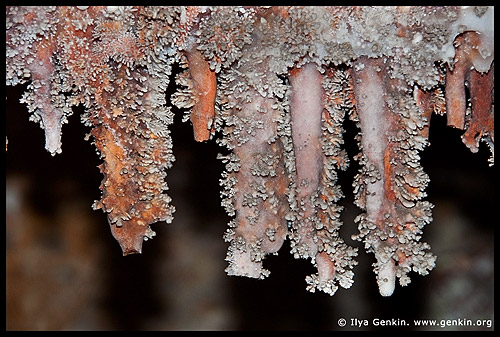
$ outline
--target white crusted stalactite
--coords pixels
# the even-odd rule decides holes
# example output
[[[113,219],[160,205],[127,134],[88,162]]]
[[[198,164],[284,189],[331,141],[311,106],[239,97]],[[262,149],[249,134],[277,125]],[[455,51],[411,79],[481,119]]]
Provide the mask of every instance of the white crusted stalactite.
[[[380,294],[389,297],[394,291],[396,277],[402,286],[411,282],[407,274],[412,270],[424,275],[435,266],[435,256],[426,251],[430,248],[428,244],[419,242],[423,227],[430,222],[432,205],[428,202],[419,200],[426,196],[424,191],[429,179],[420,165],[419,153],[427,144],[428,126],[430,113],[418,108],[413,97],[414,94],[403,81],[392,79],[388,76],[387,65],[381,60],[362,58],[354,63],[353,81],[357,115],[361,132],[360,172],[356,177],[353,185],[355,189],[356,204],[366,212],[357,217],[360,233],[355,238],[364,242],[368,251],[374,253],[376,259],[375,268]]]
[[[252,47],[244,46],[249,40],[253,19],[253,11],[249,11],[242,15],[235,15],[231,22],[223,25],[224,32],[222,40],[230,38],[229,44],[238,44],[229,52],[224,48],[214,50],[215,55],[206,52],[207,45],[200,47],[206,57],[213,58],[210,63],[215,65],[216,72],[221,64],[229,61],[242,47],[240,60],[231,70],[219,72],[216,111],[214,122],[224,136],[218,141],[232,152],[226,156],[219,156],[226,164],[226,171],[222,176],[221,183],[225,189],[222,191],[223,205],[230,216],[235,216],[225,233],[224,238],[229,244],[226,260],[229,264],[225,271],[231,275],[265,279],[271,272],[263,267],[263,262],[267,254],[276,254],[281,247],[288,233],[287,221],[290,211],[288,200],[291,181],[291,168],[289,154],[291,150],[289,130],[290,122],[285,110],[286,104],[283,99],[286,87],[270,68],[272,61],[264,57],[268,51],[261,39],[268,37],[264,32],[256,31],[252,36],[256,43]],[[203,24],[205,34],[212,36],[221,32]],[[231,16],[237,14],[226,7],[217,12],[217,17],[225,12]]]
[[[361,144],[366,179],[364,183],[364,206],[367,215],[363,221],[372,226],[381,223],[383,205],[384,201],[384,181],[382,177],[384,173],[384,156],[387,145],[386,136],[389,125],[386,112],[385,91],[382,75],[376,69],[375,61],[366,59],[355,63],[353,74],[354,80],[354,92],[358,117],[362,135]],[[384,296],[389,296],[393,293],[395,285],[395,274],[394,261],[385,251],[386,244],[378,240],[372,245],[377,261],[376,266],[378,270],[377,281],[380,293]]]
[[[286,192],[290,181],[285,167],[283,145],[278,136],[278,123],[281,113],[274,99],[263,97],[255,91],[250,91],[251,95],[245,95],[244,102],[238,103],[239,107],[232,108],[231,120],[226,120],[226,142],[233,151],[229,156],[219,156],[226,164],[226,169],[221,180],[225,189],[223,202],[229,215],[235,215],[224,235],[226,241],[230,243],[226,259],[230,265],[226,268],[227,275],[245,276],[255,278],[263,278],[268,276],[270,271],[263,268],[263,261],[266,255],[276,253],[281,247],[287,235],[286,215],[289,211]]]
[[[297,207],[290,235],[292,252],[296,258],[311,258],[312,263],[317,267],[317,273],[306,277],[308,291],[321,290],[331,295],[335,294],[339,284],[345,288],[349,288],[353,282],[352,268],[356,263],[352,258],[357,255],[356,249],[347,246],[339,236],[341,223],[339,219],[341,208],[335,203],[343,196],[339,187],[335,185],[337,178],[337,169],[346,169],[348,162],[345,152],[340,149],[342,142],[342,122],[344,115],[344,103],[348,104],[349,97],[343,97],[343,89],[349,84],[339,72],[329,70],[323,77],[312,63],[299,68],[292,70],[290,75],[291,91],[291,106],[290,104],[296,171],[296,195]]]

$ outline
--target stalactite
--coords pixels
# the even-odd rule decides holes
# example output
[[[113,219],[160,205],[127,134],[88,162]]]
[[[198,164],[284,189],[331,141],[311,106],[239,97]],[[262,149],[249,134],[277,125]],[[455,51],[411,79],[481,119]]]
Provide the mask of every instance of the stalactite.
[[[342,197],[342,193],[336,184],[337,168],[346,168],[348,160],[340,148],[342,141],[342,131],[343,110],[335,105],[341,105],[344,100],[338,95],[342,88],[342,77],[329,71],[324,80],[314,64],[308,64],[298,69],[292,69],[290,79],[292,96],[290,105],[291,113],[291,126],[295,157],[296,171],[296,191],[295,195],[297,206],[290,236],[292,251],[295,257],[310,258],[317,267],[319,273],[307,277],[308,289],[314,292],[316,288],[333,295],[338,288],[336,280],[345,288],[351,287],[353,273],[349,270],[356,262],[351,259],[357,255],[355,249],[346,245],[338,235],[338,231],[341,225],[339,219],[341,208],[334,203]]]
[[[401,80],[387,78],[386,66],[382,60],[361,58],[354,64],[354,87],[357,115],[360,127],[362,153],[360,157],[361,171],[355,179],[356,202],[360,208],[366,209],[366,213],[358,217],[360,233],[356,238],[363,240],[368,251],[374,252],[376,259],[375,270],[380,291],[383,296],[389,296],[393,293],[396,276],[400,279],[401,286],[410,282],[406,274],[412,269],[425,276],[435,265],[435,256],[425,251],[430,248],[427,243],[417,243],[422,233],[422,228],[431,221],[431,203],[419,201],[426,195],[424,191],[429,179],[420,166],[418,151],[427,145],[427,140],[422,133],[428,127],[430,115],[419,110],[412,99],[413,91]]]
[[[190,116],[194,131],[194,137],[196,141],[204,141],[209,139],[214,130],[213,125],[213,121],[215,112],[216,80],[215,72],[211,71],[208,63],[203,57],[196,47],[192,47],[186,54],[192,79],[195,103]]]
[[[272,108],[275,100],[262,97],[258,93],[249,91],[251,102],[241,102],[241,109],[235,108],[232,113],[233,122],[227,128],[228,133],[227,140],[233,148],[233,154],[228,157],[226,167],[228,173],[225,177],[224,185],[227,194],[234,194],[230,203],[236,213],[236,217],[230,225],[225,235],[225,239],[230,245],[226,260],[230,263],[227,269],[228,275],[240,275],[263,279],[270,272],[262,268],[262,262],[265,255],[275,253],[280,249],[287,234],[287,227],[285,216],[288,211],[288,207],[286,203],[286,193],[289,183],[289,178],[285,171],[283,151],[283,145],[277,136],[278,130],[277,125],[272,121],[279,118],[280,110]],[[232,181],[230,185],[226,185],[228,181]]]
[[[455,62],[453,69],[448,68],[446,78],[446,107],[447,111],[448,125],[455,127],[462,130],[467,129],[462,137],[463,141],[472,152],[478,152],[479,140],[484,140],[491,150],[492,157],[490,159],[491,166],[493,162],[494,127],[493,122],[493,86],[493,64],[490,69],[475,61],[482,58],[483,49],[480,49],[484,43],[481,35],[475,32],[466,32],[455,39],[454,43],[456,47]],[[467,107],[466,84],[469,88],[470,96],[471,109]],[[481,72],[487,72],[483,75]]]
[[[169,127],[173,122],[170,103],[186,111],[184,121],[192,122],[195,141],[205,141],[215,138],[226,154],[218,154],[227,169],[220,177],[222,204],[232,218],[223,238],[229,245],[227,274],[265,279],[271,272],[262,266],[267,254],[276,254],[288,237],[293,257],[310,259],[318,273],[306,277],[307,290],[334,294],[340,286],[348,289],[353,282],[356,251],[339,236],[342,192],[337,183],[338,173],[350,164],[343,146],[343,122],[347,117],[357,122],[360,169],[353,182],[356,205],[364,211],[356,219],[360,233],[352,238],[363,242],[367,251],[375,254],[374,268],[381,295],[392,295],[397,278],[402,286],[410,283],[410,270],[425,276],[437,262],[427,243],[420,242],[424,226],[431,222],[433,205],[424,200],[429,179],[420,164],[420,153],[428,144],[431,115],[446,113],[449,125],[465,131],[461,140],[475,153],[483,140],[492,152],[489,165],[493,165],[494,131],[494,88],[493,7],[460,7],[197,7],[66,6],[62,7],[6,7],[6,84],[16,85],[28,82],[28,89],[20,101],[27,104],[31,119],[45,128],[46,148],[52,155],[61,152],[62,128],[75,105],[82,104],[86,111],[80,118],[91,130],[89,134],[102,160],[102,198],[93,205],[107,213],[110,229],[125,254],[141,253],[143,241],[156,235],[150,226],[159,221],[172,222],[175,209],[167,193],[167,172],[174,162]],[[182,70],[175,78],[176,91],[167,102],[165,94],[176,62]]]
[[[218,100],[221,109],[218,114],[219,128],[223,135],[219,143],[231,151],[228,156],[218,155],[226,165],[226,169],[221,178],[223,204],[230,216],[237,216],[230,222],[224,238],[229,244],[226,260],[229,264],[225,271],[230,275],[246,276],[256,278],[265,278],[271,273],[261,266],[266,255],[277,253],[288,234],[287,221],[290,211],[287,201],[291,180],[291,170],[286,164],[289,143],[286,131],[289,126],[289,121],[285,119],[284,105],[275,97],[258,90],[266,83],[254,75],[269,73],[269,62],[260,60],[251,50],[246,53],[247,57],[242,57],[238,65],[227,72],[221,70],[221,82]],[[244,39],[236,37],[247,33],[239,31],[240,27],[235,26],[236,31],[230,33],[235,40]],[[255,39],[262,39],[263,35],[256,32]],[[278,89],[285,90],[283,84],[277,84]]]

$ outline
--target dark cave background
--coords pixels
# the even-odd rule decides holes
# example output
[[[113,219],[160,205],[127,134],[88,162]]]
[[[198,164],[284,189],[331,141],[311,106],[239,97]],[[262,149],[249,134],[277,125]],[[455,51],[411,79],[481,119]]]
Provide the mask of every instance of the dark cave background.
[[[413,324],[413,319],[448,319],[493,320],[494,184],[494,167],[488,167],[489,149],[482,143],[478,154],[470,153],[459,137],[464,132],[446,126],[446,117],[433,115],[430,130],[430,145],[421,153],[422,165],[431,179],[427,188],[428,200],[434,204],[432,224],[425,227],[423,241],[430,243],[438,265],[425,277],[410,272],[412,282],[406,287],[397,286],[393,295],[387,299],[379,295],[372,267],[374,256],[366,253],[361,243],[349,238],[358,231],[354,219],[361,211],[353,204],[352,181],[359,167],[352,157],[359,152],[355,138],[357,130],[351,121],[346,121],[344,138],[351,164],[347,171],[339,173],[339,183],[344,191],[341,235],[348,244],[359,248],[353,287],[347,290],[340,288],[334,296],[306,291],[305,277],[315,271],[309,260],[294,260],[287,241],[276,256],[268,256],[263,265],[272,272],[265,281],[229,276],[224,273],[227,244],[222,237],[229,220],[220,203],[219,178],[225,166],[215,157],[223,150],[213,140],[202,143],[194,142],[191,124],[181,122],[183,112],[174,108],[175,122],[171,128],[176,160],[168,173],[169,194],[176,209],[173,224],[158,223],[151,226],[158,236],[144,243],[143,254],[123,257],[118,244],[112,237],[105,213],[91,210],[91,204],[100,197],[101,175],[97,167],[101,162],[91,142],[83,139],[90,130],[78,121],[83,108],[77,106],[62,130],[62,153],[53,157],[44,148],[44,131],[30,120],[26,107],[18,101],[26,86],[6,87],[6,134],[8,138],[6,157],[6,330],[371,330],[389,328],[373,326],[373,318],[405,320],[408,326],[388,327],[394,330],[423,330]],[[427,330],[494,330],[494,326],[435,326]],[[360,328],[352,325],[353,319],[368,320],[368,326]],[[338,321],[346,318],[347,325],[340,328]]]

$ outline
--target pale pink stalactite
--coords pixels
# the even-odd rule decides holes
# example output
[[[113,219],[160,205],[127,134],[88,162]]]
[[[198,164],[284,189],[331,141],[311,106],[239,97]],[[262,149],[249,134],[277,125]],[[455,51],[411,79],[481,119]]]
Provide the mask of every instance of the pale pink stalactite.
[[[356,100],[356,106],[362,133],[361,142],[363,154],[366,155],[368,170],[376,172],[375,177],[366,182],[366,220],[374,225],[380,223],[381,212],[384,207],[384,175],[384,158],[387,145],[386,138],[388,123],[386,116],[385,90],[382,75],[377,61],[365,58],[356,62],[353,73],[354,93]],[[379,268],[377,276],[377,282],[382,296],[389,296],[393,293],[395,286],[395,262],[390,255],[381,253],[383,246],[382,241],[376,241],[374,249]]]
[[[45,133],[45,149],[50,152],[53,157],[57,153],[61,153],[61,135],[63,111],[54,106],[51,102],[50,85],[45,79],[47,78],[45,72],[42,74],[33,72],[33,81],[38,81],[40,87],[34,90],[34,97],[39,107],[44,113],[40,113],[43,126]],[[50,74],[50,71],[46,72]]]
[[[230,227],[226,232],[225,240],[231,242],[226,259],[230,264],[226,270],[229,275],[245,276],[255,278],[263,278],[269,275],[269,271],[263,268],[262,263],[265,256],[277,252],[281,247],[286,237],[287,229],[285,214],[289,211],[285,193],[290,181],[285,171],[282,143],[277,139],[277,125],[275,121],[281,113],[272,107],[276,101],[266,98],[254,91],[251,97],[251,101],[243,105],[241,110],[235,109],[234,113],[237,117],[250,123],[249,127],[240,130],[241,142],[234,147],[235,163],[240,168],[231,175],[235,180],[234,190],[236,191],[233,202],[237,217],[231,222]]]
[[[32,81],[30,85],[33,89],[33,95],[27,100],[32,100],[32,102],[37,108],[37,113],[41,118],[41,123],[45,131],[45,149],[50,152],[52,156],[61,152],[61,135],[63,111],[54,104],[55,96],[52,91],[57,92],[57,89],[53,88],[53,79],[51,78],[55,70],[51,60],[56,44],[52,41],[37,44],[37,55],[40,61],[25,65],[31,71]]]
[[[291,114],[292,134],[296,164],[296,181],[298,208],[297,231],[298,237],[296,249],[299,255],[305,257],[315,257],[318,249],[314,239],[314,228],[313,217],[316,213],[313,202],[319,186],[320,176],[323,163],[320,140],[321,136],[321,117],[323,109],[323,90],[321,86],[321,75],[314,64],[308,64],[300,68],[293,70],[290,77],[291,89],[292,93],[290,110]]]
[[[291,95],[290,109],[291,117],[291,131],[295,160],[294,199],[296,203],[292,208],[295,214],[290,235],[292,251],[295,258],[311,258],[311,262],[317,269],[317,273],[306,277],[307,289],[312,292],[319,290],[334,295],[339,285],[348,289],[352,284],[353,273],[350,269],[357,263],[353,259],[357,254],[357,250],[346,245],[339,235],[341,223],[339,219],[341,208],[336,203],[343,195],[336,183],[338,169],[346,169],[348,160],[340,146],[343,142],[341,121],[348,106],[352,105],[350,101],[351,90],[347,90],[349,83],[343,72],[328,71],[322,76],[313,63],[294,69],[290,72]],[[342,89],[346,89],[345,96]]]

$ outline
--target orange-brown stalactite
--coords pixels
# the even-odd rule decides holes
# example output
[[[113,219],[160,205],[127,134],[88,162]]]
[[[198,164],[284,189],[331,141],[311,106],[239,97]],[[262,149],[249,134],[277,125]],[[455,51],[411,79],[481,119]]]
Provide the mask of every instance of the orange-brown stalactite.
[[[114,89],[110,90],[112,94],[129,99],[135,105],[115,103],[106,90],[101,93],[100,107],[88,118],[94,126],[91,133],[95,140],[94,143],[104,160],[100,168],[105,177],[101,185],[103,193],[102,198],[93,205],[97,209],[101,209],[107,213],[112,233],[121,246],[124,255],[142,252],[142,241],[153,237],[155,233],[151,230],[150,225],[161,220],[170,222],[174,209],[169,204],[170,198],[163,193],[167,188],[164,178],[166,173],[160,168],[168,168],[172,160],[169,145],[170,139],[168,134],[163,135],[164,131],[149,129],[155,121],[155,113],[160,117],[159,111],[155,111],[155,94],[151,87],[157,85],[154,80],[149,77],[144,69],[129,70],[121,67],[121,71],[115,72]],[[131,87],[141,88],[147,94],[137,95],[129,92]],[[136,119],[128,118],[135,114]]]
[[[423,117],[428,121],[427,125],[422,128],[421,133],[422,137],[428,138],[429,134],[431,117],[433,112],[440,113],[442,106],[441,108],[443,98],[441,93],[438,89],[431,91],[424,91],[416,86],[414,89],[414,99],[417,106],[420,110]]]
[[[472,108],[471,115],[466,131],[462,137],[464,143],[470,148],[473,153],[479,151],[479,141],[486,138],[490,147],[494,142],[494,65],[492,65],[490,70],[486,73],[482,74],[472,69],[470,74],[469,87],[471,99],[471,104]]]
[[[209,140],[211,135],[214,131],[213,121],[215,113],[215,102],[217,82],[215,72],[210,69],[209,64],[204,58],[202,54],[194,47],[186,52],[188,62],[189,71],[191,75],[194,95],[194,105],[191,112],[190,119],[193,126],[194,136],[195,140],[199,142]]]
[[[455,41],[456,51],[453,69],[447,69],[445,94],[446,100],[446,110],[448,125],[461,129],[467,129],[462,137],[463,141],[470,150],[474,152],[478,152],[479,141],[484,140],[490,148],[492,155],[489,162],[493,162],[494,122],[494,109],[493,100],[494,66],[492,64],[490,69],[484,74],[476,70],[474,66],[474,60],[482,58],[480,48],[483,43],[481,39],[481,35],[475,32],[465,32],[457,37]],[[469,88],[471,112],[467,112],[466,91],[465,85]]]
[[[174,208],[167,193],[166,171],[174,162],[169,126],[174,122],[170,104],[184,111],[193,126],[195,141],[214,139],[227,151],[219,156],[227,167],[220,180],[222,204],[232,219],[223,238],[229,243],[226,273],[264,279],[269,273],[261,264],[266,255],[276,253],[288,237],[294,258],[310,258],[318,273],[306,277],[307,290],[334,294],[339,287],[351,287],[357,250],[347,245],[339,235],[342,191],[337,184],[337,173],[347,167],[350,161],[343,147],[343,123],[347,115],[359,125],[360,171],[353,182],[355,202],[364,212],[356,218],[360,234],[356,236],[376,258],[375,270],[382,295],[391,295],[397,277],[402,285],[408,284],[410,270],[426,275],[436,261],[427,244],[419,242],[423,227],[431,221],[431,204],[423,200],[429,178],[420,165],[420,152],[427,146],[431,113],[447,114],[448,124],[465,131],[462,140],[475,153],[481,140],[494,150],[494,50],[493,7],[472,6],[456,7],[186,6],[86,6],[30,7],[14,6],[6,8],[6,84],[12,86],[29,83],[21,101],[27,104],[31,119],[45,128],[46,148],[52,155],[61,152],[61,127],[73,112],[72,107],[81,104],[85,110],[81,117],[102,159],[102,198],[93,204],[105,212],[112,232],[125,254],[141,253],[143,241],[155,236],[150,226],[159,221],[173,222]],[[165,102],[173,64],[178,64],[183,71],[176,75],[175,92]]]
[[[120,245],[124,255],[141,252],[143,239],[146,233],[147,226],[139,226],[136,219],[127,218],[128,211],[134,203],[133,194],[133,183],[129,181],[121,173],[125,167],[124,163],[125,159],[124,149],[119,146],[117,141],[114,137],[112,131],[104,126],[93,128],[92,134],[96,140],[94,143],[105,159],[105,164],[100,165],[101,173],[105,174],[105,179],[100,187],[103,191],[103,196],[102,200],[94,204],[94,209],[102,209],[106,212],[110,212],[116,217],[120,217],[119,224],[111,225],[111,230],[113,235]],[[122,213],[126,217],[121,217]]]
[[[466,32],[458,37],[455,41],[456,51],[453,69],[448,69],[446,79],[446,100],[447,120],[449,125],[463,130],[465,126],[467,101],[466,100],[465,83],[469,81],[472,64],[472,60],[476,57],[479,52],[477,46],[480,40],[478,34],[474,32]]]

